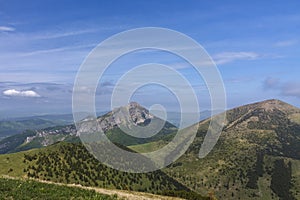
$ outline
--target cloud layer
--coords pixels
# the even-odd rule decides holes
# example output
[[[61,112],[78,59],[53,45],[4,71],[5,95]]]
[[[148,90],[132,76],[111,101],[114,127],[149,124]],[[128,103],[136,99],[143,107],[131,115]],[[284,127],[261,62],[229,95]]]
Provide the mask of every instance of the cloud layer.
[[[21,91],[13,89],[11,89],[3,91],[3,94],[6,96],[12,96],[27,97],[40,97],[40,95],[34,91],[30,90],[27,90]]]

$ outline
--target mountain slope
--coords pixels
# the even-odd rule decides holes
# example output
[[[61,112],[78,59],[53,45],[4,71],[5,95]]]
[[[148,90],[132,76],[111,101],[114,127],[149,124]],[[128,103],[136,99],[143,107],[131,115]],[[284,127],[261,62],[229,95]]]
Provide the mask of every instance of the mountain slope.
[[[299,169],[300,163],[300,125],[299,121],[300,113],[299,109],[283,102],[278,100],[269,100],[240,107],[227,111],[227,120],[223,131],[217,144],[209,155],[202,159],[198,159],[198,154],[209,124],[210,119],[200,122],[197,136],[187,152],[177,161],[164,170],[168,174],[180,182],[186,185],[192,189],[203,194],[207,191],[213,190],[219,199],[280,199],[285,200],[292,199],[300,199],[300,173]]]

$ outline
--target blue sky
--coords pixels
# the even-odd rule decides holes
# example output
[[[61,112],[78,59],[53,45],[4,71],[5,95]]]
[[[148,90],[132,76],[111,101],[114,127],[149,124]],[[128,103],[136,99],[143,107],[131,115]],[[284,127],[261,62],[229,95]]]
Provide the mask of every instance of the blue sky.
[[[184,1],[86,1],[6,1],[0,0],[0,118],[6,117],[55,113],[71,113],[72,88],[77,71],[88,53],[102,41],[114,34],[134,28],[147,27],[163,27],[179,31],[191,37],[201,44],[213,58],[219,69],[223,78],[227,94],[228,108],[265,99],[278,98],[299,107],[300,91],[299,69],[300,57],[300,1],[248,1]],[[97,93],[97,107],[99,111],[108,110],[110,93],[116,82],[123,72],[121,66],[132,66],[153,61],[172,65],[189,80],[197,91],[198,97],[202,103],[201,110],[209,109],[209,99],[202,80],[198,80],[191,68],[184,68],[174,64],[177,58],[158,52],[144,52],[131,55],[113,64],[100,84]],[[166,89],[154,87],[144,87],[132,98],[142,104],[148,106],[154,103],[169,104],[170,108],[176,104],[176,99]]]

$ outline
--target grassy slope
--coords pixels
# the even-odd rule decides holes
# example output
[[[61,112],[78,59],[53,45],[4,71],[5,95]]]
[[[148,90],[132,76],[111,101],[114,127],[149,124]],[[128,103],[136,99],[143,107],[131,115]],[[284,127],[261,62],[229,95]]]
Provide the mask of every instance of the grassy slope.
[[[141,153],[149,152],[153,152],[153,151],[157,150],[166,145],[166,142],[161,140],[160,141],[156,141],[143,144],[138,145],[134,145],[127,147],[133,150],[134,151]]]
[[[107,195],[98,193],[93,190],[89,190],[78,188],[52,184],[46,183],[41,183],[36,181],[30,180],[20,180],[14,179],[0,178],[0,199],[16,199],[20,200],[24,199],[45,199],[49,200],[66,199],[73,199],[92,200],[90,199],[97,200],[115,200],[120,199],[116,195],[110,196],[112,195]]]
[[[197,156],[207,129],[208,121],[202,122],[198,132],[197,137],[185,155],[181,157],[178,161],[163,170],[180,182],[201,193],[211,190],[213,190],[219,198],[224,199],[279,199],[299,199],[300,188],[299,185],[300,174],[298,165],[300,157],[300,125],[294,122],[300,110],[280,102],[278,106],[271,106],[275,101],[270,101],[238,108],[227,112],[227,123],[221,136],[213,151],[203,159],[199,159]],[[263,154],[260,159],[260,154]]]
[[[300,183],[299,160],[285,157],[265,155],[262,163],[261,161],[263,174],[258,176],[257,167],[257,154],[256,150],[257,146],[251,146],[251,144],[243,144],[232,141],[227,142],[221,141],[227,144],[218,145],[220,146],[203,159],[196,158],[198,147],[195,152],[189,152],[183,156],[177,161],[163,170],[169,175],[190,188],[202,194],[207,194],[207,191],[214,191],[215,195],[221,199],[280,199],[270,188],[273,172],[274,174],[274,164],[276,160],[284,160],[285,163],[292,162],[292,179],[285,182],[281,179],[274,179],[274,182],[282,182],[282,185],[287,185],[291,182],[294,184],[292,184],[289,192],[293,194],[294,198],[288,198],[291,199],[299,199],[300,192],[299,183]],[[282,171],[286,171],[286,169],[282,169]],[[286,199],[284,196],[282,199]]]
[[[141,144],[146,144],[151,142],[160,141],[170,141],[173,137],[175,134],[177,130],[176,127],[168,125],[166,125],[161,131],[154,136],[147,138],[137,138],[129,135],[125,133],[120,129],[119,128],[115,128],[106,132],[106,134],[110,141],[120,144],[124,146],[131,146]]]
[[[0,155],[0,174],[15,177],[20,177],[25,178],[29,177],[44,180],[63,183],[71,183],[89,186],[93,186],[114,189],[119,189],[146,192],[158,194],[171,195],[175,191],[179,192],[176,196],[182,196],[191,195],[196,197],[192,199],[202,199],[202,197],[192,192],[183,192],[188,190],[187,188],[168,176],[162,172],[158,171],[151,173],[142,174],[126,173],[109,168],[101,164],[90,155],[85,148],[78,144],[59,143],[42,149],[34,149],[29,151],[3,155]]]

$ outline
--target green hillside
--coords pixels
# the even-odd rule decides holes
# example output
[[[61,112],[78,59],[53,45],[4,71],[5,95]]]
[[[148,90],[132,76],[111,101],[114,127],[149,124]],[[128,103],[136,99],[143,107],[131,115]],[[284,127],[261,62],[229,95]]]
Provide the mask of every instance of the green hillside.
[[[289,200],[300,199],[300,137],[300,124],[294,119],[300,116],[300,110],[283,102],[276,100],[270,100],[263,102],[249,105],[236,108],[227,112],[227,122],[219,140],[213,151],[203,159],[198,159],[198,154],[210,121],[208,120],[201,122],[196,138],[184,156],[169,166],[164,170],[167,174],[194,190],[203,194],[212,190],[219,199],[274,199]]]
[[[163,171],[157,171],[150,173],[146,173],[142,174],[138,173],[127,173],[112,169],[102,164],[89,154],[89,152],[80,144],[62,143],[58,143],[48,147],[39,149],[34,149],[29,151],[10,154],[0,155],[0,166],[1,164],[0,174],[15,177],[31,178],[56,182],[63,183],[79,184],[85,186],[93,186],[102,188],[119,189],[133,191],[146,192],[156,194],[173,195],[185,197],[192,199],[204,199],[203,197],[191,191],[186,187],[168,176]]]

